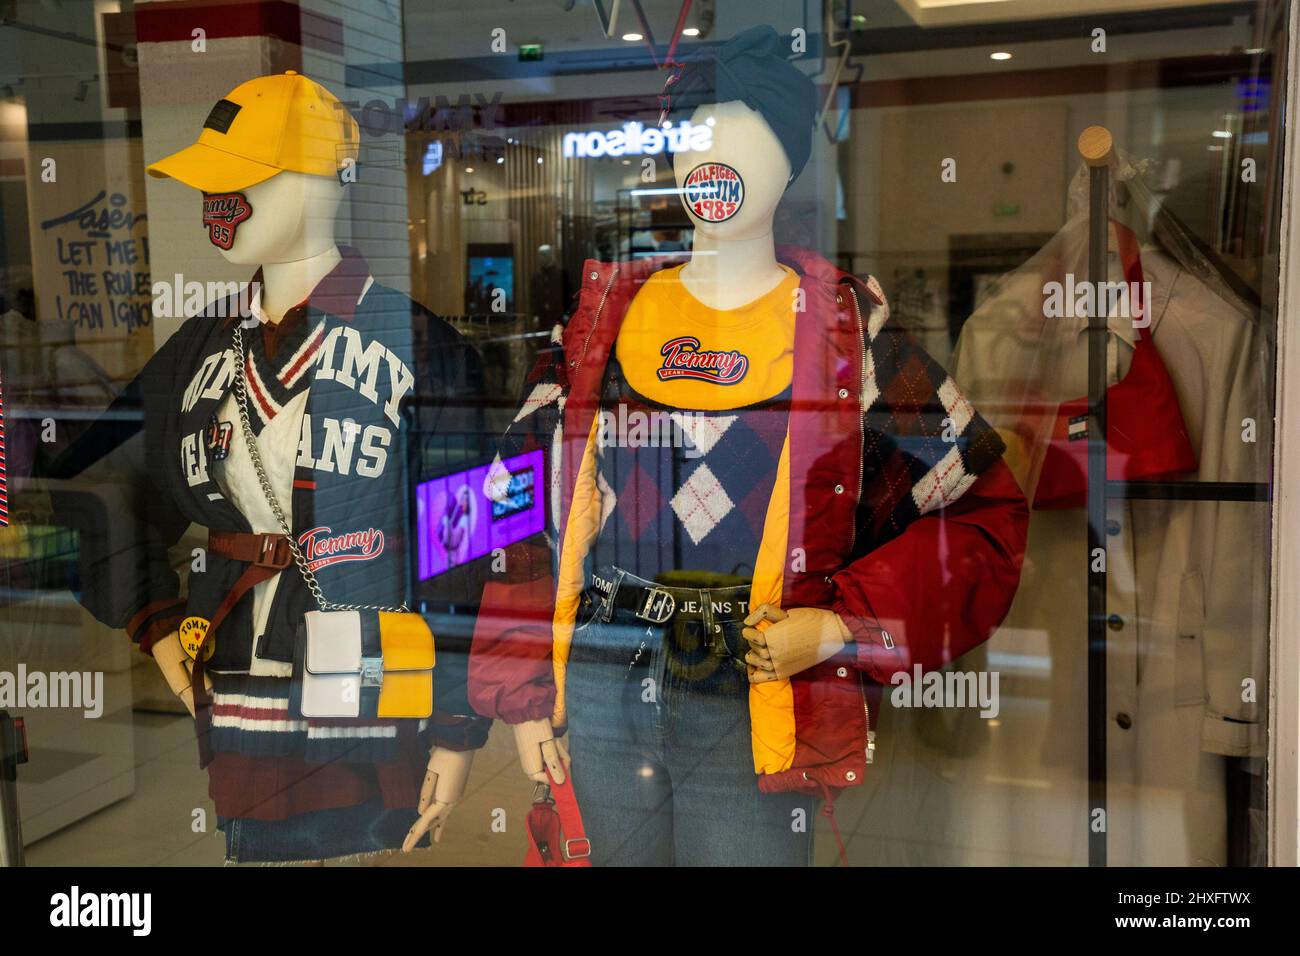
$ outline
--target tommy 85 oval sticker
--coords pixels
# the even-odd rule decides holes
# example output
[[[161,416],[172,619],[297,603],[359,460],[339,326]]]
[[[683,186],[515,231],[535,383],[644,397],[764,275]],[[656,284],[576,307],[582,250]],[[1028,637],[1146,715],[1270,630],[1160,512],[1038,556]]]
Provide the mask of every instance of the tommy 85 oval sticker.
[[[737,213],[744,200],[744,182],[737,170],[729,165],[721,163],[707,163],[696,166],[688,173],[683,182],[684,197],[689,210],[703,222],[718,223],[728,220]]]

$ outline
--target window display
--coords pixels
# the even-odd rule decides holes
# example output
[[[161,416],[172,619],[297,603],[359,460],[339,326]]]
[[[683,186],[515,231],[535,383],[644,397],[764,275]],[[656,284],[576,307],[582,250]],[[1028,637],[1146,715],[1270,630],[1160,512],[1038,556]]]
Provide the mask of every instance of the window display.
[[[1293,440],[1275,413],[1288,166],[1285,111],[1292,5],[1280,0],[1003,0],[509,2],[83,0],[16,0],[0,15],[9,63],[0,96],[0,711],[24,719],[30,754],[0,811],[1,857],[46,865],[651,866],[1256,866],[1281,861],[1277,755],[1297,743],[1275,720],[1276,666],[1297,639],[1276,621],[1274,461]],[[32,674],[61,693],[32,694]]]

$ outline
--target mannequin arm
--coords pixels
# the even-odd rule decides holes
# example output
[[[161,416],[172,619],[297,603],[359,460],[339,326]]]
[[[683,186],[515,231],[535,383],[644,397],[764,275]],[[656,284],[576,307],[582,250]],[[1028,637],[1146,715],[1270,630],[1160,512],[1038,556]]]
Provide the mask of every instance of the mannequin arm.
[[[448,817],[463,795],[474,757],[474,750],[459,751],[435,746],[431,752],[417,807],[420,816],[405,837],[402,848],[403,852],[411,852],[426,832],[432,831],[433,843],[440,842]]]
[[[562,784],[567,776],[565,772],[570,760],[566,745],[562,739],[556,738],[549,717],[512,725],[522,769],[529,779],[544,783],[548,782],[547,771],[557,784]]]
[[[174,631],[152,645],[152,653],[154,660],[171,690],[184,704],[192,717],[196,715],[191,680],[193,663],[183,650],[178,632]],[[204,679],[206,688],[211,692],[213,682],[205,672]]]
[[[786,611],[764,603],[746,618],[743,635],[750,646],[746,659],[750,683],[757,683],[786,679],[839,653],[852,638],[851,632],[834,611],[809,607],[797,607]],[[763,621],[771,622],[764,631],[756,626]]]
[[[505,557],[510,580],[489,579],[484,586],[479,614],[476,619],[468,673],[469,702],[474,712],[513,724],[549,718],[554,708],[555,694],[552,664],[552,622],[554,607],[554,587],[551,575],[549,547],[540,535],[508,546]]]
[[[888,684],[893,674],[919,664],[927,671],[941,666],[987,639],[1008,612],[1018,586],[1028,526],[1028,504],[1006,464],[998,460],[956,503],[913,522],[902,534],[842,569],[832,579],[837,595],[833,606],[856,640],[856,665],[878,683]]]

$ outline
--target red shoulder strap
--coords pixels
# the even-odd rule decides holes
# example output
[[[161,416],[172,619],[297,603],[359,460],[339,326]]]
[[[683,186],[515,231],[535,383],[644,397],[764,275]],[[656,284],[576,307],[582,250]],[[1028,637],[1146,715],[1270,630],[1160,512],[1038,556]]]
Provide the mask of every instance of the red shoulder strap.
[[[556,784],[548,771],[549,786],[543,786],[527,817],[527,830],[529,846],[524,862],[525,867],[590,867],[591,842],[586,837],[579,808],[572,784],[572,771],[567,775],[563,784]]]

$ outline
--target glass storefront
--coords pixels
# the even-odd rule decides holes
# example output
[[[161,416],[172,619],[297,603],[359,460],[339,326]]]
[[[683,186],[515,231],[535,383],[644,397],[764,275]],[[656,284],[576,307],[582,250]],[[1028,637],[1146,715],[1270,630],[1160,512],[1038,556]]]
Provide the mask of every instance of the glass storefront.
[[[1282,635],[1270,617],[1277,367],[1291,5],[1283,0],[851,0],[792,3],[773,0],[292,0],[0,0],[0,711],[22,720],[30,755],[0,810],[17,818],[7,854],[37,865],[171,865],[290,862],[447,866],[724,864],[1254,866],[1270,863],[1270,740],[1270,661]]]

